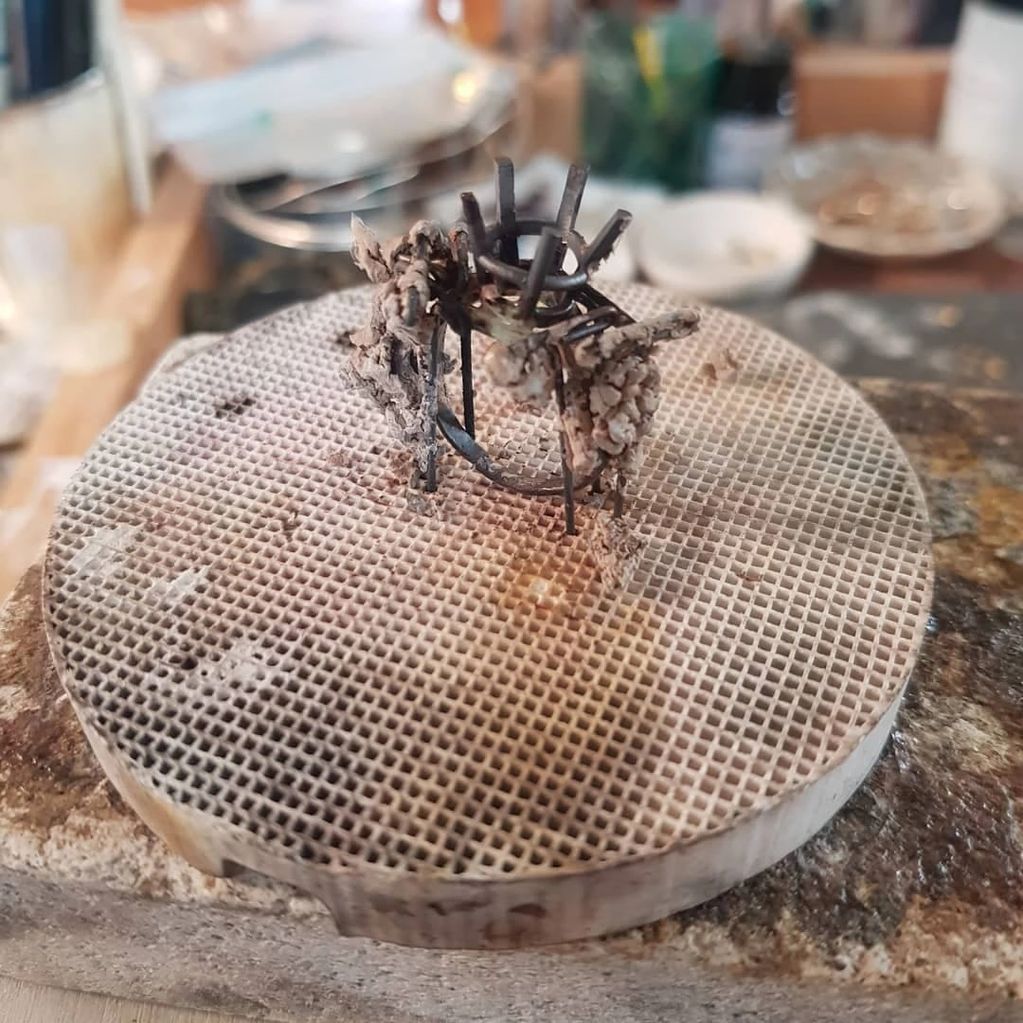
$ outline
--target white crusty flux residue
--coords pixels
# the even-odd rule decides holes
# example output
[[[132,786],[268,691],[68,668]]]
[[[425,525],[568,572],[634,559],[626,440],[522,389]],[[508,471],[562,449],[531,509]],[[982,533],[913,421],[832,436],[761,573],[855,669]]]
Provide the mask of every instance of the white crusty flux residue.
[[[68,575],[81,577],[93,583],[102,582],[111,577],[119,566],[123,556],[135,542],[141,527],[124,525],[98,529],[88,538],[83,546],[71,559],[68,564]]]
[[[160,606],[171,608],[177,607],[183,600],[195,592],[206,580],[209,570],[208,565],[200,568],[186,570],[173,577],[156,579],[151,584],[146,595],[147,602]]]

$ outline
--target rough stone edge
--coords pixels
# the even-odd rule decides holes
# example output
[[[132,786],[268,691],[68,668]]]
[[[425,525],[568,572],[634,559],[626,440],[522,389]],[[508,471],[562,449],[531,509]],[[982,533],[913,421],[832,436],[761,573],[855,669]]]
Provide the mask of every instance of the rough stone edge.
[[[633,934],[596,942],[510,953],[446,952],[404,948],[363,939],[338,939],[326,918],[303,920],[222,908],[176,905],[134,897],[85,884],[56,885],[0,870],[0,972],[17,979],[200,1009],[212,1009],[298,1023],[465,1023],[542,1020],[546,1023],[678,1023],[731,1023],[746,1019],[760,1023],[854,1023],[871,1018],[893,1023],[965,1023],[979,1019],[1002,1023],[1021,1017],[999,1002],[986,1003],[903,992],[870,992],[851,986],[732,974],[695,964],[669,945],[649,945]]]

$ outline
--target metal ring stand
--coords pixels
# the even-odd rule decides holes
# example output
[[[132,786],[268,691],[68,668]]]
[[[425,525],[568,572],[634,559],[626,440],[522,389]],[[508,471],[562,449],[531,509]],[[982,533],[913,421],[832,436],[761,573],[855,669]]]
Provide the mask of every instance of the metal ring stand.
[[[474,194],[462,193],[464,228],[480,282],[493,285],[513,309],[515,317],[538,333],[577,320],[557,342],[549,342],[556,362],[554,389],[560,417],[565,411],[565,364],[573,345],[610,327],[631,324],[634,319],[590,285],[590,274],[609,254],[632,218],[628,212],[618,209],[589,245],[574,228],[586,180],[585,168],[571,167],[555,221],[516,218],[512,161],[502,157],[496,165],[497,222],[486,226]],[[433,333],[426,378],[427,454],[424,487],[428,492],[437,489],[437,432],[482,475],[510,491],[535,496],[564,496],[566,534],[575,534],[575,492],[582,488],[598,488],[607,463],[604,457],[585,478],[575,479],[565,427],[560,427],[561,473],[547,477],[527,478],[500,466],[476,439],[476,417],[472,351],[473,309],[451,301],[451,296],[434,283],[431,290],[442,322],[460,336],[460,362],[464,423],[448,405],[438,401],[438,373],[442,362],[443,328]],[[528,237],[540,238],[532,259],[519,258],[519,241]],[[619,478],[615,492],[614,515],[619,518],[623,510],[623,481]],[[563,272],[564,259],[570,251],[578,267],[571,273]]]

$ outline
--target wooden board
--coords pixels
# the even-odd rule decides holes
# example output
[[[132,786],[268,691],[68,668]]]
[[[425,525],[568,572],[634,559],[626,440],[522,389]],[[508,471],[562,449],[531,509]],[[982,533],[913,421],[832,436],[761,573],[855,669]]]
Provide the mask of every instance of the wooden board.
[[[90,357],[87,352],[67,353],[75,367],[61,375],[49,405],[0,493],[0,600],[10,593],[19,577],[38,556],[45,542],[57,497],[68,472],[120,408],[125,404],[167,344],[180,333],[182,297],[188,290],[208,280],[211,265],[202,220],[205,188],[174,163],[169,166],[159,184],[152,212],[129,233],[97,301],[89,334],[111,347]]]
[[[0,1023],[248,1023],[242,1017],[155,1005],[134,1000],[129,1001],[97,995],[38,986],[0,977]]]
[[[866,132],[903,137],[933,138],[938,128],[944,96],[950,56],[945,48],[903,49],[886,49],[858,46],[824,44],[808,47],[797,55],[794,74],[796,131],[799,138]]]

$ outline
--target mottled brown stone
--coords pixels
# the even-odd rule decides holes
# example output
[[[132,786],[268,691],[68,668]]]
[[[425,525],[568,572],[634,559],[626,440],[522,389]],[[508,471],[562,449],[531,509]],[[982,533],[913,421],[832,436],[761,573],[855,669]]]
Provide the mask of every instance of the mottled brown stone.
[[[14,825],[45,831],[63,822],[91,791],[104,783],[103,774],[93,757],[49,658],[49,652],[39,616],[40,571],[35,566],[25,575],[11,599],[12,619],[7,622],[7,630],[21,640],[5,648],[0,656],[0,692],[6,687],[17,688],[25,695],[11,713],[4,715],[0,703],[0,750],[4,750],[3,777],[5,807]]]
[[[1023,538],[1023,401],[1003,394],[946,392],[933,388],[872,381],[861,388],[897,432],[929,494],[955,492],[964,528],[937,533],[934,545],[937,574],[931,626],[893,738],[866,785],[822,833],[782,863],[710,903],[644,930],[648,941],[683,935],[706,923],[722,930],[756,968],[801,973],[809,952],[841,973],[850,973],[849,947],[884,949],[900,981],[937,977],[935,955],[966,958],[970,935],[1008,938],[1023,966],[1023,658],[1023,567],[1005,554]],[[976,988],[1003,988],[1023,997],[1023,973],[986,972],[963,961]],[[934,942],[924,954],[903,932],[907,922],[915,939],[924,934]]]

